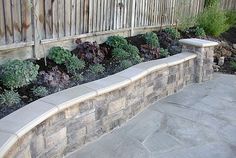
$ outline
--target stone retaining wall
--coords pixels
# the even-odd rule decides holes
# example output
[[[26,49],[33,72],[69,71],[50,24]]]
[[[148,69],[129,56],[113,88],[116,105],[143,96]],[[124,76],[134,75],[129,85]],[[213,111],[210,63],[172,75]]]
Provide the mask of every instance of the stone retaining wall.
[[[62,157],[75,150],[87,143],[95,140],[104,134],[107,133],[130,119],[145,108],[157,100],[177,92],[182,89],[187,85],[196,81],[196,77],[197,55],[193,53],[183,53],[164,59],[139,64],[117,74],[89,83],[72,88],[41,99],[31,104],[0,120],[0,157],[13,158],[41,158]]]

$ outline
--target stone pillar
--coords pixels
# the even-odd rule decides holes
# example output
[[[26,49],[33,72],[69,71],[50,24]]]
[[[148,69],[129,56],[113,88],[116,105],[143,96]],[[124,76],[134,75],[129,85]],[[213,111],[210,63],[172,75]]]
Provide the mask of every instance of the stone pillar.
[[[181,39],[180,42],[181,43],[183,44],[182,52],[191,52],[197,54],[197,57],[195,61],[195,80],[198,84],[199,83],[212,79],[213,75],[213,69],[214,51],[214,47],[218,45],[218,44],[219,43],[206,40],[192,38],[190,39]]]

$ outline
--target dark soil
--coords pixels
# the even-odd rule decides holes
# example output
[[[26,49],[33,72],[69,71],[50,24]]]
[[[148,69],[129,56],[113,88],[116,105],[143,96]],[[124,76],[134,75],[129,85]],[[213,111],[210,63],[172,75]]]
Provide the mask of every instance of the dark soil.
[[[236,44],[236,27],[233,27],[231,28],[227,31],[221,35],[221,39],[222,38],[227,42],[231,44]]]

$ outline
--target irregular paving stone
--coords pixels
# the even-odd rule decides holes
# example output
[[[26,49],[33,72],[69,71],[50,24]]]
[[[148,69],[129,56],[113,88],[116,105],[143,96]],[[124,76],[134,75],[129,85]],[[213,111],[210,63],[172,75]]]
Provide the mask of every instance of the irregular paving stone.
[[[176,148],[181,147],[181,144],[173,137],[166,133],[162,132],[155,132],[154,134],[150,135],[150,137],[146,140],[144,141],[144,145],[150,150],[148,151],[155,152],[165,152],[170,151]]]
[[[130,138],[122,134],[117,134],[119,133],[115,132],[109,135],[105,136],[102,140],[90,145],[85,147],[78,152],[71,155],[70,158],[119,158],[128,158],[126,157],[133,158],[147,158],[149,154],[147,150],[143,147],[143,145],[136,140]]]
[[[234,158],[236,153],[230,147],[230,146],[224,143],[218,142],[214,143],[201,145],[195,147],[189,148],[185,148],[181,150],[175,150],[170,152],[159,154],[161,153],[152,153],[152,154],[151,158]]]
[[[235,137],[236,131],[236,126],[228,125],[224,127],[220,130],[220,132],[221,136],[223,137],[225,141],[235,146],[236,146],[236,135]]]

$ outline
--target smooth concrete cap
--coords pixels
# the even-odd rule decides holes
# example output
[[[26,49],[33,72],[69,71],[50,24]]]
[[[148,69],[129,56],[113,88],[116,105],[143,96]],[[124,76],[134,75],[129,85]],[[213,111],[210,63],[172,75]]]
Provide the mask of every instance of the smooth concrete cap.
[[[190,45],[198,47],[211,47],[219,45],[217,44],[219,43],[207,40],[199,39],[195,38],[191,38],[189,39],[183,39],[179,40],[179,42],[186,45]]]
[[[167,64],[165,60],[159,59],[160,60],[155,60],[147,62],[141,63],[137,65],[133,66],[135,68],[145,70],[149,73],[156,71],[157,71],[166,67],[167,67]]]
[[[142,78],[148,74],[148,71],[146,70],[141,69],[133,67],[132,67],[130,68],[129,68],[123,71],[116,74],[118,76],[130,79],[132,82],[137,81],[137,80]]]
[[[187,61],[193,59],[197,57],[197,54],[188,52],[185,52],[181,53],[182,58],[183,56],[184,61]]]
[[[41,100],[48,103],[52,104],[58,107],[60,111],[65,110],[63,109],[68,108],[74,104],[78,103],[93,97],[97,95],[96,91],[83,85],[78,85],[80,86],[73,87],[69,89],[64,90],[62,91],[40,99]]]
[[[5,156],[4,155],[14,144],[17,140],[17,136],[13,134],[2,132],[0,132],[0,156],[1,158]]]
[[[99,95],[113,91],[113,90],[121,88],[129,84],[130,82],[131,84],[131,80],[123,77],[121,77],[116,74],[114,75],[112,75],[105,78],[88,83],[84,84],[84,86],[91,88],[91,89],[96,90],[97,94],[98,95]]]
[[[16,135],[19,137],[21,137],[31,130],[33,128],[42,122],[46,119],[55,114],[58,112],[58,108],[51,104],[46,103],[39,100],[38,100],[22,108],[7,116],[0,120],[0,131],[11,133]]]
[[[184,56],[183,58],[182,54],[176,54],[178,55],[171,56],[167,58],[165,58],[165,60],[167,64],[167,66],[173,66],[181,63],[185,61]]]

